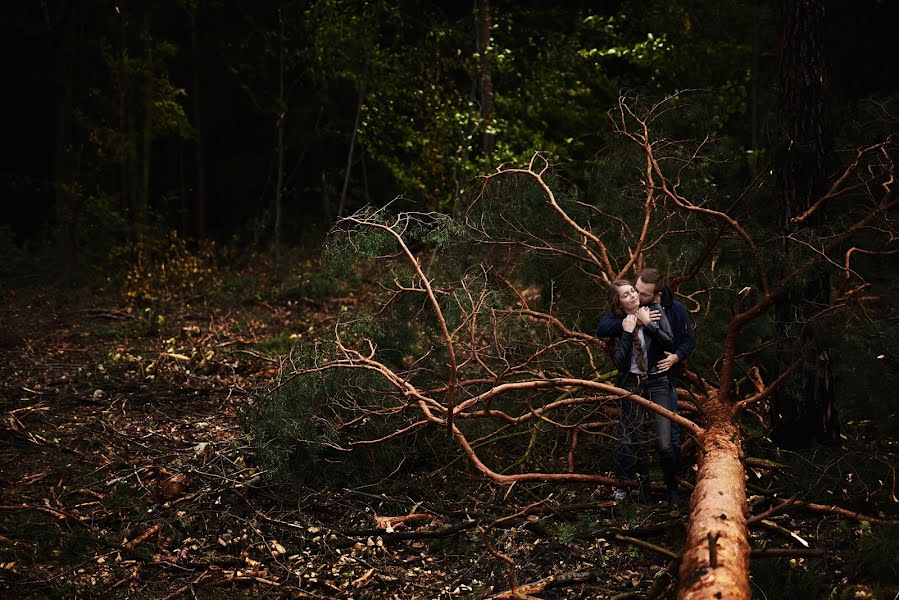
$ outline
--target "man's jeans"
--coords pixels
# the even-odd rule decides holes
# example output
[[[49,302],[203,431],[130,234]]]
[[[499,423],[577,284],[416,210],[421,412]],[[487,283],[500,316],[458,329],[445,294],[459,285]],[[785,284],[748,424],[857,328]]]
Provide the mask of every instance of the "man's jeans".
[[[674,469],[679,453],[673,446],[675,431],[672,423],[668,418],[643,408],[626,397],[619,401],[620,408],[619,431],[619,445],[616,451],[614,471],[617,478],[631,480],[646,477],[649,472],[650,460],[649,453],[653,444],[660,456],[666,481],[674,477]],[[634,374],[629,374],[620,385],[624,388],[642,396],[670,410],[674,396],[668,378],[664,376],[652,377],[640,380]]]
[[[671,443],[674,453],[677,469],[679,472],[682,464],[681,441],[681,435],[680,426],[676,423],[669,421],[671,428]],[[678,403],[676,385],[671,385],[670,401],[666,408],[677,414]]]

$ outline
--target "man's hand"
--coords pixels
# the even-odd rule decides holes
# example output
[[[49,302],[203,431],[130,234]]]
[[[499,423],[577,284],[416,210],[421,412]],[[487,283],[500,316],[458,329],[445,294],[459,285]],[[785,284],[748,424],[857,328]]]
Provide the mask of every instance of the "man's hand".
[[[623,319],[622,324],[624,331],[631,333],[635,330],[637,323],[637,317],[634,315],[628,315]]]
[[[649,311],[649,316],[652,321],[657,322],[661,320],[662,314],[660,310],[656,309],[653,309]]]
[[[665,354],[666,355],[663,359],[659,360],[657,364],[657,368],[659,372],[664,372],[668,370],[676,364],[680,360],[677,354],[674,354],[666,351]]]
[[[647,325],[650,323],[651,319],[649,308],[640,306],[637,310],[636,317],[642,324]]]

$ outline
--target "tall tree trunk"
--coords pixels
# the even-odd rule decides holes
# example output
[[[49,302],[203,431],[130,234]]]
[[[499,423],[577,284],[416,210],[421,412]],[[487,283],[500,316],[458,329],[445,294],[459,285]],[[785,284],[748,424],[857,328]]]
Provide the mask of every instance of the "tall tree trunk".
[[[144,102],[143,111],[143,122],[141,134],[140,171],[140,181],[136,206],[135,222],[142,225],[146,219],[146,214],[149,204],[149,195],[151,164],[151,156],[153,129],[153,101],[154,89],[152,67],[153,57],[152,40],[150,30],[150,14],[148,9],[144,14],[141,36],[144,46],[143,98]]]
[[[825,139],[825,68],[823,44],[824,5],[822,0],[780,0],[778,7],[779,69],[778,96],[783,134],[783,155],[778,188],[778,216],[788,265],[798,258],[799,246],[788,237],[806,228],[814,229],[821,221],[823,210],[800,224],[794,219],[805,212],[824,191],[826,146]],[[797,281],[794,289],[775,304],[775,315],[779,341],[777,370],[783,370],[794,361],[797,352],[805,352],[807,359],[802,370],[772,398],[771,411],[774,438],[780,446],[793,448],[805,446],[816,440],[831,441],[839,439],[839,423],[836,410],[829,350],[826,339],[826,323],[810,323],[814,315],[830,305],[830,283],[827,276],[811,273],[805,281]]]
[[[66,281],[74,277],[75,265],[75,219],[78,209],[78,198],[74,170],[73,144],[74,84],[70,19],[72,15],[73,2],[68,2],[65,7],[59,22],[55,24],[53,35],[55,47],[55,63],[56,85],[54,171],[56,235],[55,241],[58,275],[61,280]]]
[[[207,236],[206,210],[205,150],[201,115],[200,92],[200,59],[199,28],[197,12],[200,9],[196,8],[191,11],[191,60],[192,82],[192,104],[195,133],[194,153],[195,171],[194,211],[194,224],[195,234],[200,240]]]
[[[126,138],[127,134],[127,82],[129,77],[127,71],[127,22],[124,11],[119,10],[120,26],[120,46],[118,70],[118,103],[119,133],[121,137],[119,181],[120,187],[120,209],[123,215],[127,215],[130,211],[131,201],[129,194],[130,185],[129,174],[128,143]]]
[[[182,238],[188,238],[191,233],[191,227],[190,218],[191,210],[188,197],[189,194],[186,174],[187,168],[187,160],[185,154],[185,148],[183,144],[179,144],[178,150],[179,158],[179,167],[180,209],[181,225],[180,229]]]
[[[283,220],[283,199],[284,163],[284,128],[287,106],[284,95],[284,23],[282,14],[279,8],[278,15],[280,30],[278,74],[278,112],[276,126],[276,173],[274,195],[275,222],[274,227],[274,239],[276,249],[280,247],[282,238]]]
[[[759,0],[753,0],[753,32],[751,74],[751,90],[750,95],[751,107],[750,111],[751,117],[751,147],[752,153],[750,159],[750,171],[754,178],[758,173],[758,163],[759,159],[758,150],[758,129],[759,77],[759,68],[760,42],[759,43],[760,17]]]
[[[361,116],[361,112],[364,102],[364,91],[359,91],[356,112],[348,152],[345,173],[337,211],[337,218],[342,217],[345,209],[349,183],[353,161],[355,144]]]
[[[492,79],[491,52],[491,23],[490,4],[489,0],[476,1],[475,7],[479,62],[478,60],[479,78],[480,104],[482,127],[482,153],[489,160],[493,156],[495,149],[495,135],[493,131],[495,116],[495,99]]]

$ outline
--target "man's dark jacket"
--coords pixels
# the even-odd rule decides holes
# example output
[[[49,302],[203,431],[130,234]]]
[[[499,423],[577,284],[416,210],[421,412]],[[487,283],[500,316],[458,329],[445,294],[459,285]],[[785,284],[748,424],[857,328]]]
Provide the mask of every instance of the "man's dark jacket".
[[[654,321],[642,326],[644,334],[644,341],[647,358],[646,370],[651,374],[656,372],[657,362],[663,358],[665,350],[669,352],[674,348],[673,335],[664,313],[657,325]],[[613,362],[619,372],[618,382],[621,386],[630,371],[633,351],[633,337],[638,333],[625,331],[622,325],[620,335],[613,340],[612,353]],[[661,308],[656,303],[647,307],[651,310],[657,310]]]
[[[671,370],[671,375],[674,380],[679,376],[681,368],[680,363],[686,359],[693,351],[695,347],[695,338],[692,325],[686,307],[674,298],[672,292],[665,286],[661,292],[661,305],[672,331],[674,342],[674,353],[678,355],[679,361]],[[622,319],[612,314],[606,314],[598,324],[596,335],[601,338],[618,338],[622,331]]]

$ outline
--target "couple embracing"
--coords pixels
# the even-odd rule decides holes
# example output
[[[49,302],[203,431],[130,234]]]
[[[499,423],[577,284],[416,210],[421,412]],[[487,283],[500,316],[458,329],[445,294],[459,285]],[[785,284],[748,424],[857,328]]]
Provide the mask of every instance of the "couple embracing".
[[[612,283],[609,290],[610,314],[604,315],[597,328],[597,337],[612,339],[612,359],[618,371],[617,385],[674,412],[678,409],[675,383],[680,372],[680,364],[695,348],[693,329],[685,306],[674,298],[657,269],[644,269],[633,285],[628,280],[618,280]],[[678,503],[677,474],[680,468],[680,433],[678,427],[665,417],[644,409],[626,398],[620,400],[620,438],[615,457],[614,475],[621,480],[637,480],[641,500],[648,501],[650,460],[648,448],[653,441],[659,457],[670,506]],[[617,488],[613,493],[616,500],[627,499],[627,491]]]

